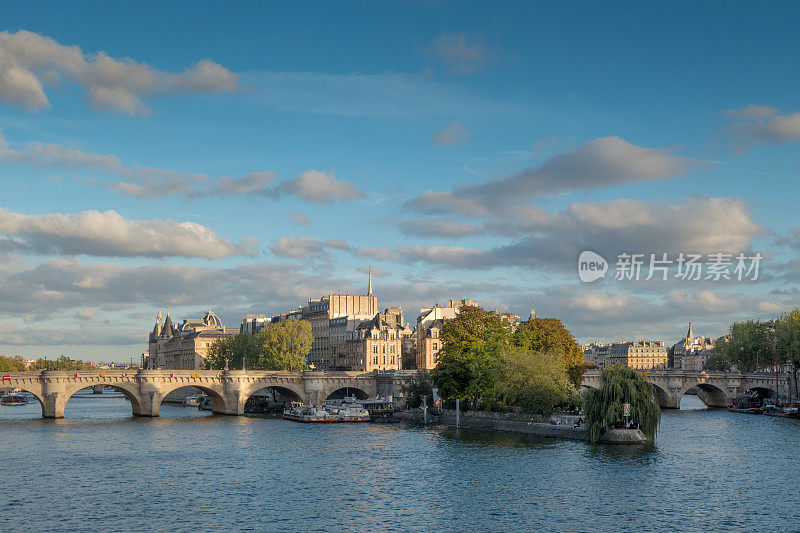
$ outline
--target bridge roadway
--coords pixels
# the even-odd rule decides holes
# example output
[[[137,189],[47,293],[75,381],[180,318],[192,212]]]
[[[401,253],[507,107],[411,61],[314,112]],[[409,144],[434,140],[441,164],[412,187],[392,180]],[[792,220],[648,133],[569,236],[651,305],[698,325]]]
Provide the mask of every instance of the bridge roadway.
[[[681,399],[688,390],[694,387],[698,387],[698,396],[708,405],[714,407],[725,407],[734,399],[743,395],[748,391],[756,391],[764,397],[776,396],[775,372],[688,372],[673,370],[650,370],[643,371],[647,380],[654,385],[657,401],[662,408],[679,408]],[[589,370],[584,374],[582,387],[600,388],[600,370]],[[778,396],[788,396],[788,382],[786,374],[778,373]]]
[[[123,393],[131,403],[134,415],[156,417],[165,396],[178,388],[190,386],[201,390],[211,398],[214,413],[230,415],[243,415],[245,402],[252,394],[263,388],[272,388],[291,400],[317,404],[342,389],[363,398],[379,396],[402,396],[402,383],[412,372],[402,371],[389,373],[334,372],[206,371],[184,370],[146,370],[132,371],[118,370],[74,371],[47,370],[43,371],[0,373],[0,388],[18,388],[33,394],[41,404],[43,418],[63,418],[66,404],[70,397],[80,390],[97,386],[111,386]]]

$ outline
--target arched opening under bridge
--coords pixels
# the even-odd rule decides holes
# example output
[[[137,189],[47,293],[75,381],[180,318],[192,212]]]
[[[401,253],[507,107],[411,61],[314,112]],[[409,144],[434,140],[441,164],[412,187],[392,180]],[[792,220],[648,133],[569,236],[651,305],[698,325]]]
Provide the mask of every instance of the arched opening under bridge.
[[[335,390],[326,396],[326,400],[333,400],[342,399],[350,397],[354,397],[359,400],[365,400],[369,398],[368,393],[363,390],[359,388],[353,387],[344,387]]]
[[[279,386],[267,386],[254,391],[246,399],[244,405],[244,415],[256,415],[277,414],[282,413],[284,409],[290,407],[293,402],[303,403],[303,399],[298,392],[287,387]]]

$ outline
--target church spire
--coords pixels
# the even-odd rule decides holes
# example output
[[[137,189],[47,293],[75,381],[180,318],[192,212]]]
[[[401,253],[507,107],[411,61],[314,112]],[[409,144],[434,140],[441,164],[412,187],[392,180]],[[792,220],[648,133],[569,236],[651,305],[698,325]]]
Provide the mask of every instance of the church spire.
[[[695,337],[693,335],[692,324],[690,320],[689,325],[689,327],[687,335],[687,339],[691,340]]]
[[[371,269],[371,267],[368,271],[368,288],[367,293],[368,297],[373,295],[372,288]]]

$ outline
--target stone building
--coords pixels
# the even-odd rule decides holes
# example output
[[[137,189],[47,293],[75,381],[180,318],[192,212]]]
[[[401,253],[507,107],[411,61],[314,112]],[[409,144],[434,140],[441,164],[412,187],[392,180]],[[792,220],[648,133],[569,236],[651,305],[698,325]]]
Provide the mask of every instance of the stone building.
[[[465,306],[479,306],[476,301],[469,299],[449,300],[446,306],[435,305],[428,308],[422,308],[417,319],[416,331],[416,369],[433,369],[438,362],[438,353],[441,348],[440,334],[447,320],[451,320],[457,316],[461,308]]]
[[[401,307],[388,308],[368,320],[364,320],[351,331],[344,330],[346,317],[331,320],[332,340],[330,350],[331,368],[342,370],[354,370],[370,372],[376,370],[398,370],[402,368],[402,340],[411,336],[412,332],[408,324],[404,322],[404,315]],[[337,321],[342,323],[342,330],[335,330]]]
[[[698,337],[694,336],[691,322],[689,322],[689,328],[686,336],[680,341],[673,346],[673,368],[685,371],[690,371],[699,372],[703,370],[709,355],[713,353],[715,345],[714,339],[710,337]]]
[[[320,370],[352,370],[357,371],[390,370],[402,368],[402,339],[412,336],[412,330],[404,322],[402,309],[398,307],[388,308],[379,314],[377,300],[372,290],[372,281],[370,272],[366,295],[333,294],[309,299],[307,305],[290,312],[270,317],[263,315],[251,315],[244,318],[240,328],[242,332],[255,333],[270,323],[276,323],[291,319],[308,320],[311,324],[313,340],[308,362],[312,368]]]
[[[628,341],[630,342],[615,343],[611,344],[610,349],[606,356],[604,366],[620,363],[636,370],[645,370],[666,369],[668,361],[668,350],[662,341]]]
[[[612,343],[606,343],[593,342],[582,345],[581,347],[584,353],[584,360],[593,363],[600,369],[604,368],[611,352]]]
[[[170,315],[163,319],[160,309],[156,317],[156,321],[153,331],[149,334],[147,354],[145,360],[145,367],[152,369],[171,369],[200,370],[205,368],[205,360],[211,345],[218,339],[233,336],[238,332],[234,329],[225,327],[220,319],[210,309],[201,319],[187,319],[177,326],[173,324]]]

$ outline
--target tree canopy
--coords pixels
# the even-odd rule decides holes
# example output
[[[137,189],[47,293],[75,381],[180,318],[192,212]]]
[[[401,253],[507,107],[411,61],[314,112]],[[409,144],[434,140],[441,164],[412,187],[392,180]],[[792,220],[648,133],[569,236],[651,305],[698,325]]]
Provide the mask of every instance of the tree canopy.
[[[656,400],[653,385],[629,367],[621,364],[616,364],[607,367],[602,371],[600,389],[588,389],[584,394],[583,409],[585,415],[589,440],[598,443],[604,429],[611,427],[619,420],[624,420],[623,411],[625,402],[630,404],[630,420],[636,424],[649,439],[654,440],[660,420],[660,409]]]
[[[544,319],[540,322],[529,321],[520,326],[525,328],[519,334],[513,333],[497,314],[477,307],[463,307],[457,317],[446,322],[441,334],[443,344],[438,363],[431,373],[432,382],[438,387],[440,396],[446,400],[460,399],[472,405],[487,409],[504,410],[517,407],[527,412],[546,412],[572,399],[576,389],[570,379],[569,362],[583,361],[579,347],[572,336],[557,319]]]
[[[427,398],[427,406],[433,406],[433,395],[432,393],[433,385],[430,374],[427,370],[421,369],[409,378],[406,381],[402,386],[402,390],[406,398],[408,407],[413,408],[418,408],[422,403],[422,398]]]
[[[232,337],[217,339],[209,349],[206,364],[207,368],[216,370],[229,369],[242,369],[245,362],[247,369],[260,370],[276,370],[297,371],[306,369],[306,359],[311,350],[312,338],[310,321],[288,320],[284,322],[269,324],[256,334],[242,333]]]
[[[511,342],[516,346],[540,353],[549,353],[557,351],[563,354],[565,367],[569,375],[570,381],[575,387],[579,387],[586,367],[583,352],[571,333],[560,320],[553,318],[534,318],[519,324],[511,337]]]
[[[775,321],[749,321],[733,323],[730,328],[730,335],[715,347],[716,357],[712,358],[712,364],[719,369],[727,364],[728,367],[735,365],[738,369],[748,371],[756,370],[774,364],[776,347],[775,340]]]
[[[20,356],[11,357],[7,356],[0,356],[0,371],[22,371],[26,370],[27,366],[26,361]]]

